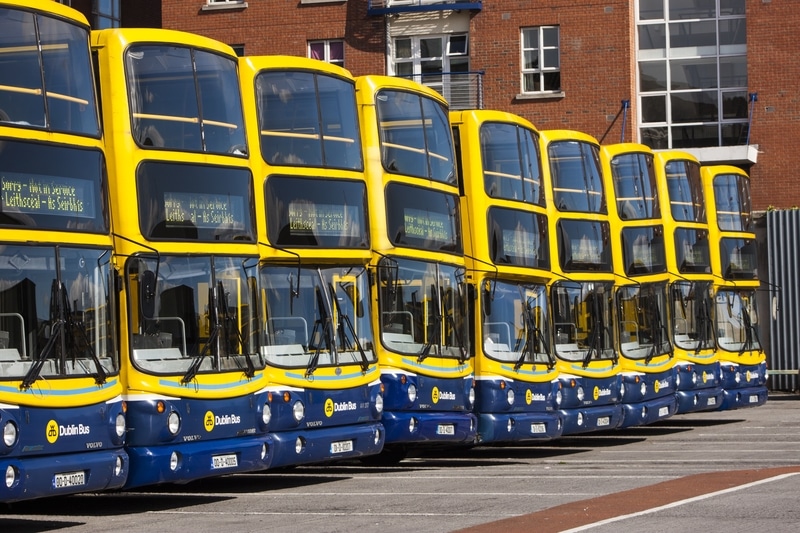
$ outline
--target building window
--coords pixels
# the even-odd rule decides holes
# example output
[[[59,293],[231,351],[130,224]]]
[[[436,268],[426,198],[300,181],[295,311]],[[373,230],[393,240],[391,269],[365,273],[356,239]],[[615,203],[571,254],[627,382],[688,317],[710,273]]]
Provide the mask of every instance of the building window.
[[[691,2],[684,0],[639,0],[637,12],[637,75],[641,142],[656,149],[713,147],[739,145],[746,142],[748,126],[748,91],[745,0],[723,0],[707,2]]]
[[[308,44],[308,58],[321,60],[344,68],[344,42],[341,40],[322,40],[320,41],[310,41]]]
[[[467,34],[446,34],[444,35],[404,36],[395,38],[393,42],[392,60],[390,66],[391,74],[412,79],[432,88],[444,96],[453,105],[471,96],[469,72],[469,42]]]
[[[93,29],[116,28],[121,27],[120,12],[120,0],[94,0],[92,4],[92,14],[94,19],[93,24]]]
[[[522,29],[521,38],[522,48],[521,52],[522,72],[522,94],[557,92],[561,90],[560,73],[560,38],[558,26],[542,26]]]

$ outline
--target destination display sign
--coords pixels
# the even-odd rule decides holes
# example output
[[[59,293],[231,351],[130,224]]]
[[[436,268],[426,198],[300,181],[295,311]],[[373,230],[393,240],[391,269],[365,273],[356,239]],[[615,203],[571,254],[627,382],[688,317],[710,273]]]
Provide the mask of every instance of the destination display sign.
[[[218,194],[166,191],[163,196],[165,221],[167,226],[182,225],[189,221],[197,228],[214,228],[224,225],[231,229],[244,229],[244,211],[245,201],[244,197],[227,194]]]
[[[357,211],[355,208],[339,204],[319,204],[306,201],[290,202],[288,210],[288,223],[290,234],[295,235],[338,236],[348,236],[352,234],[354,216]]]
[[[445,243],[453,242],[452,219],[447,214],[437,212],[406,207],[403,211],[404,215],[404,227],[406,236],[418,239],[429,240]]]
[[[32,174],[4,173],[0,177],[0,191],[2,191],[2,211],[7,212],[16,212],[37,215],[48,215],[68,217],[95,218],[97,207],[94,203],[94,189],[96,185],[93,181],[70,177]]]

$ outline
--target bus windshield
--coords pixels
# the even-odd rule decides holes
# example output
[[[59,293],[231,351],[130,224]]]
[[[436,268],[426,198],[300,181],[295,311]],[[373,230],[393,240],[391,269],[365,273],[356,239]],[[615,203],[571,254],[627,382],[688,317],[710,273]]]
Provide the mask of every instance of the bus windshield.
[[[414,93],[397,90],[381,90],[376,97],[376,101],[383,167],[389,172],[425,178],[444,183],[455,185],[456,181],[454,149],[447,111],[444,105],[433,99]]]
[[[674,341],[677,347],[686,350],[694,350],[698,352],[704,349],[713,349],[715,345],[714,324],[712,317],[713,303],[711,281],[690,281],[672,282],[670,289],[670,297],[673,320]]]
[[[462,292],[463,269],[438,263],[392,258],[383,258],[378,268],[379,287],[378,302],[381,320],[380,327],[382,344],[388,349],[398,353],[415,355],[420,362],[428,357],[454,357],[464,361],[467,356],[465,341],[466,337],[465,302]]]
[[[538,136],[530,130],[512,124],[500,123],[486,123],[481,126],[480,136],[482,163],[484,171],[484,186],[487,195],[493,198],[500,198],[520,201],[541,206],[545,205],[544,190],[542,186],[538,140]]]
[[[99,122],[93,86],[92,68],[90,63],[88,29],[57,18],[25,11],[0,7],[0,123],[9,122],[18,125],[92,136],[99,136]]]
[[[235,59],[192,48],[168,45],[134,45],[127,50],[125,58],[129,92],[133,136],[140,146],[184,151],[241,154],[247,154],[244,127],[242,104],[238,81],[237,63]]]
[[[689,161],[668,161],[665,168],[667,183],[667,188],[672,216],[675,221],[681,221],[701,223],[706,222],[706,215],[702,184],[699,165]]]
[[[644,359],[646,363],[654,357],[666,354],[671,352],[667,315],[666,285],[658,282],[621,287],[618,291],[618,298],[620,341],[622,355],[630,359]]]
[[[309,377],[320,366],[360,365],[365,369],[377,360],[373,345],[367,270],[363,267],[296,267],[268,265],[261,268],[262,302],[265,307],[266,328],[262,349],[269,364],[276,367],[304,369]]]
[[[197,373],[214,373],[241,371],[252,375],[253,370],[265,367],[258,351],[259,322],[257,318],[257,258],[249,257],[160,255],[160,263],[153,258],[137,257],[128,261],[127,278],[130,292],[138,301],[137,309],[131,309],[130,329],[134,364],[143,371],[158,374],[182,375],[185,382],[190,382]]]
[[[504,362],[514,363],[515,369],[519,369],[523,364],[545,364],[549,366],[555,363],[550,347],[550,327],[545,285],[523,284],[498,280],[485,282],[482,293],[483,305],[482,329],[483,333],[483,350],[487,357]]]
[[[616,156],[611,160],[611,168],[619,217],[623,220],[635,220],[660,218],[661,214],[652,154],[638,153],[629,153]]]
[[[613,283],[557,281],[553,286],[551,292],[551,304],[553,309],[555,340],[555,354],[560,359],[573,362],[582,362],[586,367],[593,359],[616,360],[616,353],[613,346],[614,334],[612,329],[614,308],[613,299]]]
[[[119,372],[112,313],[115,306],[111,287],[110,250],[58,246],[18,245],[4,243],[0,248],[0,379],[23,379],[23,386],[29,387],[38,379],[72,376],[94,376],[98,383],[105,382],[105,376]]]
[[[716,318],[717,341],[720,348],[727,351],[742,354],[746,351],[761,350],[761,345],[758,333],[758,318],[756,294],[755,289],[749,290],[719,288],[716,297]]]
[[[362,154],[355,100],[355,88],[351,81],[312,72],[279,70],[274,72],[266,71],[258,75],[255,84],[257,99],[262,157],[268,164],[359,170],[363,169]]]

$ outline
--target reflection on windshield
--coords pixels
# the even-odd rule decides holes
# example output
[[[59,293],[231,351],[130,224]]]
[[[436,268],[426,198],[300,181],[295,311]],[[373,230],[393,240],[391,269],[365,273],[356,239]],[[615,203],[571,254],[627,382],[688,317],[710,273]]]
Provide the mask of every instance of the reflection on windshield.
[[[365,267],[314,268],[304,267],[283,267],[271,265],[262,268],[260,272],[266,316],[265,338],[262,344],[262,350],[269,365],[292,368],[304,368],[309,377],[318,367],[360,364],[364,370],[375,360],[369,303],[368,281]]]
[[[482,325],[484,353],[490,358],[506,362],[513,362],[517,370],[524,364],[545,364],[549,366],[554,363],[548,341],[550,330],[545,285],[520,284],[502,281],[492,282],[486,281],[482,295],[483,301],[483,321]]]
[[[118,373],[118,364],[111,311],[114,307],[109,290],[110,270],[109,266],[110,250],[67,248],[47,246],[25,246],[5,245],[0,248],[0,379],[23,379],[23,387],[31,387],[38,379],[67,375],[94,376],[97,383],[103,383],[107,375]]]
[[[553,308],[556,357],[568,361],[582,361],[586,367],[591,360],[602,359],[607,360],[616,358],[613,342],[614,337],[611,328],[613,313],[612,283],[572,282],[559,282],[553,285],[551,303]]]
[[[651,358],[672,352],[667,328],[666,309],[666,286],[662,284],[648,284],[624,287],[618,290],[619,306],[619,320],[621,351],[623,355],[631,359],[644,359],[646,364]]]
[[[384,259],[379,266],[379,300],[381,339],[384,346],[395,352],[418,356],[419,362],[428,357],[455,357],[462,361],[467,357],[465,345],[465,320],[462,278],[463,271],[452,266],[418,261]]]
[[[693,350],[697,353],[704,349],[714,349],[715,341],[713,320],[711,315],[713,304],[711,293],[711,282],[687,281],[680,281],[671,284],[671,295],[673,323],[673,340],[676,346],[685,350]]]
[[[720,289],[716,297],[716,310],[717,342],[721,349],[732,352],[738,352],[741,356],[745,351],[756,350],[761,350],[761,345],[758,333],[758,316],[756,304],[755,290],[732,290]]]
[[[255,369],[264,367],[264,363],[259,359],[257,344],[259,330],[256,305],[256,259],[239,257],[209,257],[161,256],[160,264],[154,259],[137,258],[128,263],[128,291],[138,299],[139,305],[130,311],[129,327],[132,334],[132,355],[135,364],[145,371],[182,375],[184,382],[189,382],[199,373],[240,371],[251,377]]]

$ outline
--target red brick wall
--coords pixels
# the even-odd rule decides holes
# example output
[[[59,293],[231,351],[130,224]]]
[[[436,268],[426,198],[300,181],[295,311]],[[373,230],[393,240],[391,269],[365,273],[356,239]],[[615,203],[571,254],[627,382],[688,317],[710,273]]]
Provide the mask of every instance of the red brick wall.
[[[758,100],[755,104],[750,137],[750,143],[759,145],[758,163],[751,168],[753,209],[763,210],[770,206],[782,209],[800,205],[800,181],[797,177],[796,166],[787,154],[797,154],[800,140],[800,67],[798,56],[797,30],[800,19],[799,6],[794,2],[775,0],[765,3],[761,0],[747,1],[748,74],[749,92],[758,92]]]
[[[163,3],[163,26],[204,35],[232,45],[245,45],[245,54],[251,55],[281,54],[307,56],[307,41],[322,39],[345,39],[345,67],[355,75],[385,72],[385,43],[383,17],[367,17],[367,0],[350,0],[339,3],[300,5],[299,0],[249,0],[247,9],[202,11],[204,0],[171,0]]]

